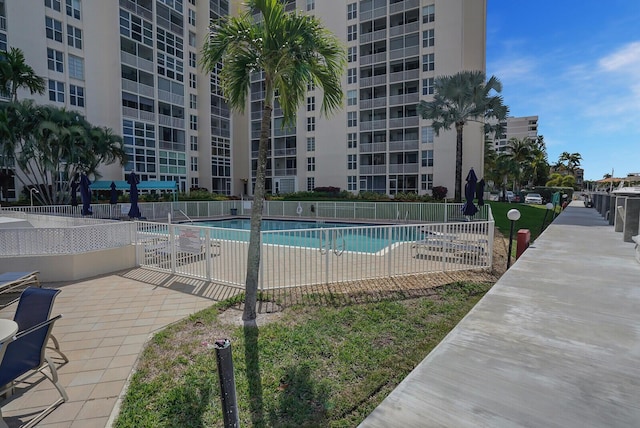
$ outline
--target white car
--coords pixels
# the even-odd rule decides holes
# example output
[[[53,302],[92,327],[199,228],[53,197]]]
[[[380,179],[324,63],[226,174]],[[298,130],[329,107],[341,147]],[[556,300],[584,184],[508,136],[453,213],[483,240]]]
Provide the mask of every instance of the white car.
[[[543,200],[540,194],[536,193],[530,193],[525,196],[525,203],[538,204],[542,204]]]

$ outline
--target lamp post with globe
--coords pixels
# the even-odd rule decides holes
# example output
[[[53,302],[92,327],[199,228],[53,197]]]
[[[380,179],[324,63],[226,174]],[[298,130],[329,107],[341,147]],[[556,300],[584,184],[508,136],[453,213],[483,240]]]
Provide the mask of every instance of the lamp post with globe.
[[[507,217],[510,221],[510,230],[508,250],[507,259],[507,269],[510,267],[511,261],[512,246],[514,229],[515,222],[519,219],[521,215],[518,209],[512,209],[507,212]]]

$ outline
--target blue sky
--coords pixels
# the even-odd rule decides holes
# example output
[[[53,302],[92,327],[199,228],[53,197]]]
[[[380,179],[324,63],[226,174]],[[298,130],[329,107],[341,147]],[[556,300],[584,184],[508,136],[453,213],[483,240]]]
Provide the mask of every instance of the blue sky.
[[[488,0],[487,13],[487,75],[499,78],[503,85],[502,94],[512,116],[539,115],[538,135],[544,135],[550,164],[555,163],[562,152],[580,153],[583,159],[581,165],[585,171],[585,179],[598,180],[613,169],[615,177],[623,177],[632,172],[640,172],[640,0],[578,1],[557,1]]]

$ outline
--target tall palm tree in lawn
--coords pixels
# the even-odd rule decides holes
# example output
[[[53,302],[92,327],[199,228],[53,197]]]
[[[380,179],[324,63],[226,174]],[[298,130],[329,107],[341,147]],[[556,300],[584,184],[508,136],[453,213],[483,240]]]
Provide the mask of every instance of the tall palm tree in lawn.
[[[252,73],[264,72],[265,98],[263,108],[251,221],[251,226],[246,279],[246,293],[243,317],[245,321],[255,320],[260,257],[260,237],[263,201],[265,193],[265,175],[274,97],[277,91],[279,104],[283,111],[285,126],[294,124],[297,110],[305,98],[308,83],[312,83],[323,89],[322,113],[326,114],[342,105],[343,94],[341,80],[345,64],[345,52],[338,39],[323,27],[315,17],[285,12],[283,4],[278,0],[249,0],[246,4],[246,11],[239,16],[215,22],[210,26],[210,34],[203,50],[203,68],[212,73],[219,62],[223,63],[220,78],[224,94],[232,108],[239,111],[244,111]],[[254,13],[258,13],[262,16],[254,20]]]
[[[574,174],[576,169],[580,166],[582,158],[582,156],[578,153],[570,153],[567,159],[567,168],[570,172],[573,176]]]
[[[44,94],[45,90],[45,80],[36,74],[33,68],[25,62],[25,58],[22,49],[11,47],[10,50],[0,53],[0,90],[6,91],[5,93],[10,96],[12,101],[17,101],[17,91],[21,88],[26,88],[32,93]]]
[[[518,167],[515,171],[515,181],[519,184],[522,177],[522,173],[525,168],[529,167],[533,159],[533,153],[534,147],[531,139],[527,137],[520,139],[513,137],[507,142],[506,151],[504,155],[510,157]]]
[[[454,125],[456,132],[455,193],[455,201],[462,201],[463,128],[466,124],[473,121],[483,123],[485,127],[485,134],[501,132],[500,122],[508,115],[508,108],[504,105],[502,97],[496,94],[501,93],[502,87],[501,82],[493,75],[487,82],[485,73],[478,71],[462,71],[454,75],[436,77],[434,84],[434,101],[421,101],[418,107],[418,111],[422,118],[431,120],[435,135],[439,135],[440,130],[448,130]],[[484,119],[497,119],[497,123],[493,125],[484,120]]]

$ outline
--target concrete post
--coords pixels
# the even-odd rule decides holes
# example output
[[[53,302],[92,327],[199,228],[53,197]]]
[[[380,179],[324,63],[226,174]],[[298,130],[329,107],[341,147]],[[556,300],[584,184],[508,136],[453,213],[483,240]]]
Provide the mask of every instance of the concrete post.
[[[632,197],[627,197],[625,207],[625,215],[623,233],[623,238],[624,242],[634,242],[631,237],[638,235],[638,230],[640,219],[640,198]]]
[[[614,207],[612,207],[612,214],[615,218],[614,223],[614,232],[623,232],[624,228],[624,221],[625,219],[624,210],[626,203],[625,204],[626,197],[618,196],[616,198]]]
[[[613,195],[609,195],[611,196],[608,196],[609,200],[608,205],[609,203],[609,207],[608,211],[610,212],[608,220],[610,225],[614,225],[615,213],[615,209],[617,197]]]

